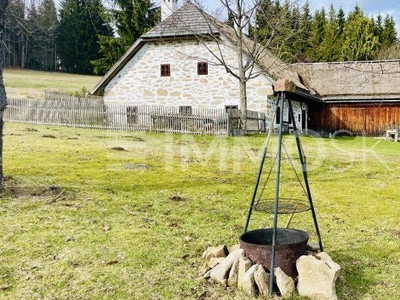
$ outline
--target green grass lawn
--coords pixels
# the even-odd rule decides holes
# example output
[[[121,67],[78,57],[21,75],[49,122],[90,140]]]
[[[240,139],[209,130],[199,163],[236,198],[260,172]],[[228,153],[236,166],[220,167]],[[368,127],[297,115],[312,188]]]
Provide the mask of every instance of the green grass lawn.
[[[3,70],[4,72],[4,81],[8,97],[17,98],[26,98],[35,99],[44,97],[44,91],[47,90],[62,92],[68,94],[84,93],[86,91],[90,91],[97,83],[102,78],[99,76],[95,76],[72,74],[57,72],[47,72],[22,69],[7,68]]]
[[[5,191],[0,201],[0,299],[245,299],[241,293],[203,280],[197,276],[204,263],[200,256],[208,245],[236,245],[243,229],[259,163],[264,137],[224,138],[78,129],[6,123],[5,127],[4,150]],[[400,299],[400,282],[398,278],[400,263],[400,203],[400,144],[371,138],[337,139],[333,140],[303,137],[302,141],[310,168],[309,179],[325,251],[343,268],[337,283],[339,299]],[[312,242],[316,240],[311,214],[307,212],[294,215],[291,227],[309,231]],[[272,225],[272,219],[269,214],[253,213],[249,229]],[[279,225],[285,224],[288,216],[280,216]],[[293,144],[288,144],[289,151],[293,151]],[[271,146],[277,144],[274,136]]]

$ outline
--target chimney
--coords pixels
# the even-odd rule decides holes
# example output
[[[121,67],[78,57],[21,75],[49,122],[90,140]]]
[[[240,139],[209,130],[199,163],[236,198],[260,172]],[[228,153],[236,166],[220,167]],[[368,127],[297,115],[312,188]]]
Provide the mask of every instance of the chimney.
[[[161,0],[161,21],[163,21],[177,10],[178,6],[178,0]]]
[[[249,36],[249,25],[250,21],[248,16],[244,14],[242,17],[241,23],[242,25],[240,26],[243,34],[246,34],[244,35]],[[236,22],[238,22],[235,20],[234,24],[234,28],[237,33],[239,33],[240,29]]]

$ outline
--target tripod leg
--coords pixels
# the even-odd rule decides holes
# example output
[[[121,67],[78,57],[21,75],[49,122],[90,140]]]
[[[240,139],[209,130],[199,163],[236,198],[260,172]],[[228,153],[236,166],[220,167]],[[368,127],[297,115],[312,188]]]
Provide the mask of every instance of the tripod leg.
[[[297,132],[296,124],[294,116],[293,109],[290,96],[289,98],[288,96],[289,114],[290,114],[294,124],[293,125],[295,135],[296,143],[300,160],[302,167],[303,179],[304,177],[306,191],[311,210],[315,228],[319,244],[320,250],[322,253],[323,249],[322,241],[321,237],[314,207],[310,189],[308,179],[307,167],[305,158],[301,144],[298,131]]]

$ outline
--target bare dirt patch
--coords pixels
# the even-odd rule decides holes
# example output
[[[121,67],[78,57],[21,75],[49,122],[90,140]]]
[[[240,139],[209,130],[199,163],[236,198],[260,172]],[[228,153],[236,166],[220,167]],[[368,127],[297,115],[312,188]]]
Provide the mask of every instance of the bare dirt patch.
[[[56,185],[43,186],[27,185],[9,177],[4,177],[4,186],[3,191],[0,195],[0,197],[7,197],[15,199],[32,198],[45,200],[47,204],[50,204],[58,201],[67,200],[71,200],[75,199],[75,192]]]
[[[42,138],[49,138],[54,139],[57,138],[53,135],[43,135]]]
[[[111,150],[118,151],[128,151],[122,147],[112,147]]]
[[[29,132],[38,132],[38,130],[34,128],[25,128],[24,131]]]

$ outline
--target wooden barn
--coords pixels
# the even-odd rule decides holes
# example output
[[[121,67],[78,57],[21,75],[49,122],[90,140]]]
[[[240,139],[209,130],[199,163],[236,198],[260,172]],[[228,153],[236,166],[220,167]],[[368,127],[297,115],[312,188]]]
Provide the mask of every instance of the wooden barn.
[[[353,62],[296,64],[292,65],[319,97],[321,102],[313,102],[309,107],[308,115],[309,119],[308,128],[319,132],[332,133],[341,130],[347,130],[357,134],[364,134],[372,136],[384,135],[387,129],[398,129],[400,125],[400,60],[389,60],[385,61],[375,61]]]

